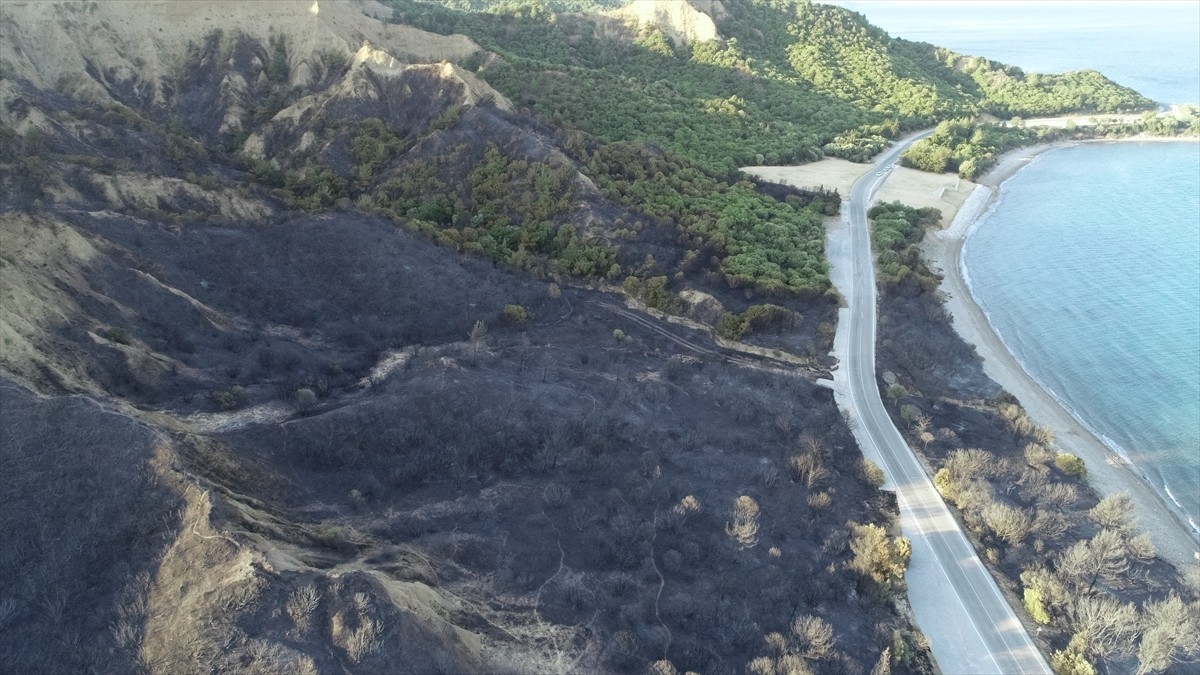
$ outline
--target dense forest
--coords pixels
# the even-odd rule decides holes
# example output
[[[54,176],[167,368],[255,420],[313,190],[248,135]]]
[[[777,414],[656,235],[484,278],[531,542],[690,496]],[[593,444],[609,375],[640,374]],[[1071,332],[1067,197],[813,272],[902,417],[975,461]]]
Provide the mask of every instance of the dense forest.
[[[1093,116],[1085,126],[1070,121],[1062,128],[1043,126],[1026,127],[1019,119],[1009,123],[976,122],[968,118],[951,119],[939,123],[932,134],[918,142],[902,155],[902,165],[934,173],[957,172],[960,177],[972,180],[986,173],[995,163],[999,155],[1008,150],[1037,143],[1070,140],[1121,138],[1142,134],[1163,137],[1200,135],[1200,116],[1193,107],[1181,107],[1175,115],[1162,115],[1149,110],[1136,119],[1126,121],[1119,118],[1102,118]]]
[[[1091,71],[1039,76],[981,58],[963,56],[928,44],[892,38],[858,14],[838,7],[787,0],[752,0],[724,3],[725,14],[717,19],[719,39],[676,43],[654,25],[627,29],[627,39],[596,15],[552,13],[549,3],[388,0],[395,9],[393,20],[445,34],[464,33],[501,57],[498,62],[467,64],[509,97],[551,119],[608,140],[651,142],[720,172],[744,165],[807,162],[828,154],[864,162],[901,130],[920,128],[942,119],[987,112],[1000,117],[1073,111],[1108,113],[1147,110],[1154,102]],[[610,9],[612,2],[564,2],[570,8]]]
[[[829,155],[865,162],[899,133],[942,119],[987,112],[1009,115],[1019,99],[1022,111],[1055,112],[1065,108],[1104,111],[1143,109],[1151,102],[1095,74],[1075,73],[1041,79],[985,60],[964,58],[924,44],[892,39],[853,11],[805,2],[730,2],[717,17],[720,39],[677,43],[656,26],[629,27],[604,15],[555,12],[612,9],[608,2],[424,2],[391,0],[392,20],[444,34],[462,33],[476,40],[496,56],[475,55],[462,62],[518,105],[528,107],[559,132],[568,155],[604,195],[659,222],[671,223],[688,252],[684,257],[631,269],[620,237],[638,237],[638,221],[619,223],[617,237],[589,240],[557,229],[572,205],[565,171],[512,164],[495,151],[469,172],[471,194],[451,200],[433,158],[381,186],[371,199],[382,213],[420,222],[443,243],[505,263],[592,278],[719,273],[728,285],[819,296],[829,289],[819,215],[837,212],[837,194],[819,194],[784,203],[759,195],[735,170],[742,165],[808,162]],[[361,147],[388,147],[372,136]],[[719,260],[716,270],[704,268],[708,259]]]

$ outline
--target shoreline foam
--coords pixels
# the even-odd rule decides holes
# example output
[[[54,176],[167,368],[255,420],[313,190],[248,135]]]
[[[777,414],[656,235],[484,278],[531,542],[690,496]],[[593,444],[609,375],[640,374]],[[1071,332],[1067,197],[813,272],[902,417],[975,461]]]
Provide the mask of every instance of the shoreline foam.
[[[1182,571],[1200,562],[1200,529],[1190,515],[1179,506],[1164,478],[1158,486],[1142,467],[1131,461],[1126,450],[1090,425],[1060,395],[1034,377],[996,331],[989,316],[974,297],[963,254],[972,234],[1001,200],[1001,184],[1046,151],[1087,142],[1142,142],[1152,139],[1132,138],[1058,142],[1021,148],[1006,153],[980,183],[947,228],[927,235],[923,248],[928,263],[944,275],[941,286],[955,331],[982,356],[986,374],[1019,400],[1033,421],[1054,431],[1060,449],[1083,458],[1089,470],[1088,481],[1101,495],[1124,490],[1133,498],[1140,528],[1149,533],[1160,556]]]

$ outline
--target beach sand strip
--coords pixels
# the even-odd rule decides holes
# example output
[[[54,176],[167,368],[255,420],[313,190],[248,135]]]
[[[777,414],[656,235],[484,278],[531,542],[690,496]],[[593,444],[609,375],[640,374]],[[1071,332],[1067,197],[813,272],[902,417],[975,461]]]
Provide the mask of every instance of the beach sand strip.
[[[963,340],[974,346],[982,359],[985,373],[1019,400],[1032,421],[1054,431],[1058,449],[1082,457],[1088,469],[1088,481],[1102,496],[1122,491],[1132,496],[1140,529],[1150,534],[1159,556],[1183,572],[1193,567],[1200,574],[1200,539],[1184,522],[1185,516],[1168,503],[1137,469],[1111,450],[1073,416],[1023,368],[996,333],[970,292],[961,267],[963,246],[973,227],[999,197],[1002,183],[1040,154],[1073,143],[1039,145],[1015,150],[1002,156],[996,167],[982,179],[947,228],[927,234],[922,249],[931,268],[944,274],[941,286],[954,329]]]

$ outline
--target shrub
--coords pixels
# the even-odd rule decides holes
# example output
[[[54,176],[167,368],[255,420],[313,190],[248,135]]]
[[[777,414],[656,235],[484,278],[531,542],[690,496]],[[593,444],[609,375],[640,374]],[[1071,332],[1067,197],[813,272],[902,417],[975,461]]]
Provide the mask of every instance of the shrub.
[[[317,398],[313,390],[309,388],[300,388],[295,391],[293,398],[293,403],[297,412],[301,414],[306,414],[315,406]]]
[[[1013,546],[1019,545],[1029,534],[1033,525],[1033,519],[1026,511],[999,503],[988,504],[982,514],[985,523],[994,532],[996,536]]]
[[[1056,675],[1095,675],[1095,669],[1086,659],[1083,655],[1073,650],[1058,650],[1052,656],[1050,666]]]
[[[315,532],[310,532],[310,538],[317,544],[333,550],[343,552],[354,550],[354,544],[348,539],[344,530],[339,526],[328,523],[324,523],[317,528]]]
[[[958,491],[951,478],[949,470],[944,467],[935,472],[934,481],[935,486],[941,495],[950,502],[957,502]]]
[[[882,487],[885,482],[885,475],[882,469],[870,459],[864,457],[862,460],[862,469],[869,482],[877,488]]]
[[[772,675],[776,672],[774,660],[769,657],[764,656],[753,659],[747,666],[747,672],[753,675]]]
[[[1035,588],[1025,588],[1023,596],[1023,603],[1025,608],[1036,623],[1043,624],[1048,624],[1050,619],[1045,607],[1040,591]]]
[[[759,522],[760,513],[758,504],[753,498],[743,495],[737,499],[734,506],[732,523],[726,523],[726,533],[737,542],[741,548],[750,548],[758,544]]]
[[[1118,530],[1131,530],[1135,524],[1133,513],[1134,505],[1130,496],[1122,491],[1102,498],[1088,513],[1089,517],[1103,528]]]
[[[1024,571],[1020,574],[1021,582],[1025,588],[1024,599],[1026,608],[1035,620],[1042,624],[1040,616],[1046,616],[1048,620],[1060,615],[1074,602],[1075,597],[1067,588],[1058,576],[1044,568],[1035,568]]]
[[[851,523],[852,536],[850,547],[855,556],[849,567],[879,584],[885,586],[891,582],[902,578],[911,555],[911,544],[903,537],[890,538],[882,527],[873,524],[861,525]]]
[[[670,661],[664,660],[659,660],[652,663],[649,670],[650,675],[677,675],[678,671]]]
[[[730,340],[739,340],[745,333],[748,327],[746,323],[739,315],[731,313],[725,313],[719,319],[716,326],[716,332],[719,337]]]
[[[797,646],[804,656],[811,659],[822,659],[831,655],[833,644],[833,631],[832,626],[821,618],[808,615],[796,618],[792,625],[792,632],[797,641]]]
[[[1089,593],[1100,578],[1112,583],[1118,581],[1129,569],[1129,551],[1121,534],[1110,530],[1102,530],[1091,539],[1077,542],[1060,555],[1057,564],[1058,571],[1078,588],[1086,588]]]
[[[890,647],[885,647],[875,665],[871,671],[871,675],[890,675],[891,671],[891,660]]]
[[[628,276],[622,284],[622,291],[628,295],[643,302],[647,307],[657,309],[668,314],[679,314],[683,308],[683,303],[678,295],[666,289],[667,277],[663,276],[651,277],[644,281],[634,276]]]
[[[761,304],[751,306],[744,312],[740,314],[726,313],[721,316],[716,325],[716,331],[719,337],[731,340],[738,340],[750,334],[770,329],[778,329],[794,327],[799,318],[798,314],[779,306],[771,304]]]
[[[1182,656],[1200,654],[1200,622],[1194,610],[1190,612],[1182,600],[1172,593],[1168,598],[1158,601],[1150,601],[1145,604],[1142,631],[1143,635],[1138,651],[1139,673],[1143,673],[1167,669]]]
[[[511,323],[519,325],[524,323],[530,319],[532,315],[528,309],[520,305],[514,304],[508,304],[503,308],[502,315],[505,320]]]
[[[240,407],[245,404],[246,398],[244,387],[234,385],[224,389],[213,390],[208,397],[222,410],[232,410]]]
[[[1041,466],[1053,457],[1047,446],[1036,442],[1026,444],[1022,453],[1027,464],[1031,466]]]
[[[100,332],[100,336],[109,341],[124,345],[129,345],[132,339],[129,333],[124,329],[117,327],[108,327]]]
[[[1055,465],[1062,471],[1067,474],[1081,479],[1087,477],[1087,469],[1082,459],[1070,453],[1058,453],[1055,459]]]
[[[316,587],[310,583],[293,591],[286,604],[287,613],[297,628],[303,631],[307,629],[311,615],[318,605],[320,597]]]
[[[759,304],[749,307],[741,316],[749,333],[755,333],[767,330],[777,330],[794,328],[799,319],[799,315],[783,307],[772,304]]]
[[[829,472],[822,464],[820,456],[812,452],[807,452],[799,455],[795,455],[790,458],[789,465],[793,479],[809,488],[813,487],[819,482],[829,476]]]
[[[700,513],[700,500],[693,496],[689,495],[681,499],[672,510],[680,515],[690,515]]]
[[[470,340],[474,343],[478,344],[483,342],[487,335],[487,328],[485,323],[481,320],[477,320],[474,325],[470,333]]]

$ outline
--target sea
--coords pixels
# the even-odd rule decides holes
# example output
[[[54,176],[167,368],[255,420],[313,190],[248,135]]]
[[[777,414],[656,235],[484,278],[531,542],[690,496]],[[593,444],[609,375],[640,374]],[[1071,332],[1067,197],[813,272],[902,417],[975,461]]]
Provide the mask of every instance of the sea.
[[[1102,440],[1123,457],[1200,532],[1200,142],[1091,143],[1044,152],[1002,185],[997,199],[976,225],[964,249],[964,265],[973,293],[1001,338],[1029,373]],[[1200,2],[890,2],[837,2],[860,13],[892,35],[932,43],[1041,73],[1091,68],[1164,104],[1200,103]]]

